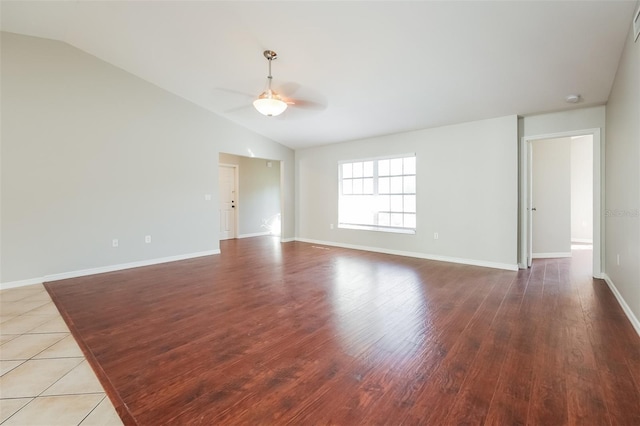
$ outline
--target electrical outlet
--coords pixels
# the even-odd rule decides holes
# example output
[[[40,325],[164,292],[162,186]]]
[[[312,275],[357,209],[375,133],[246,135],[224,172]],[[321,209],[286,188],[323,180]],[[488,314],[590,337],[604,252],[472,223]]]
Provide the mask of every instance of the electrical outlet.
[[[145,243],[147,244],[151,243],[151,235],[146,235],[145,238]]]
[[[205,197],[205,201],[211,201],[212,197],[211,194],[205,194],[204,199]]]
[[[438,232],[435,232],[434,235],[434,240],[438,240],[439,239],[439,235]]]
[[[334,224],[330,224],[329,226],[332,231],[334,228]]]
[[[112,239],[112,247],[118,247],[119,245],[119,240],[117,239]]]

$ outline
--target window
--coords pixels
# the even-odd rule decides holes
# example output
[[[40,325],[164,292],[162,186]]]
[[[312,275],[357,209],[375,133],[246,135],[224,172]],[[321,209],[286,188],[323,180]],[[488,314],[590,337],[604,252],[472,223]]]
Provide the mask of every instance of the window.
[[[361,229],[405,233],[415,233],[416,225],[416,163],[415,154],[397,157],[344,162],[339,162],[339,227],[344,228]]]

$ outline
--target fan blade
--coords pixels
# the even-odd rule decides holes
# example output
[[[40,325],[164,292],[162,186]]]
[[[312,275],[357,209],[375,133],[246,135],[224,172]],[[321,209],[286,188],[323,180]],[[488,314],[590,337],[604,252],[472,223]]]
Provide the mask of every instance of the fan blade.
[[[326,109],[328,105],[317,102],[307,100],[299,99],[286,99],[287,104],[294,108],[298,108],[308,110],[313,110],[320,111]]]
[[[284,101],[293,109],[301,110],[312,110],[319,111],[327,108],[327,103],[326,98],[314,90],[294,82],[285,82],[278,87],[279,93]]]
[[[226,97],[227,94],[230,94],[240,96],[247,98],[255,98],[255,95],[251,95],[251,94],[231,89],[217,87],[213,89],[213,90],[215,96],[215,92],[224,92]]]
[[[282,95],[286,97],[291,97],[295,95],[297,93],[301,86],[300,84],[293,82],[287,82],[281,84],[277,86],[276,91]]]
[[[223,111],[224,114],[230,114],[238,112],[247,109],[252,108],[254,107],[250,104],[246,105],[244,105],[237,107],[236,107]]]

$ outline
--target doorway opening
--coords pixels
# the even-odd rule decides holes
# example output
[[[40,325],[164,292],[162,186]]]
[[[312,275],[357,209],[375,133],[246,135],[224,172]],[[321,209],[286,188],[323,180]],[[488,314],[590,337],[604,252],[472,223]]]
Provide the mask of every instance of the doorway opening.
[[[268,235],[280,237],[282,224],[282,166],[281,161],[239,156],[231,154],[219,153],[219,162],[220,240],[238,238],[244,238]]]
[[[577,250],[582,249],[592,251],[592,261],[593,277],[602,278],[601,191],[601,158],[600,129],[590,129],[579,131],[526,137],[522,138],[521,179],[521,227],[520,231],[521,247],[520,268],[530,267],[533,258],[569,257]]]

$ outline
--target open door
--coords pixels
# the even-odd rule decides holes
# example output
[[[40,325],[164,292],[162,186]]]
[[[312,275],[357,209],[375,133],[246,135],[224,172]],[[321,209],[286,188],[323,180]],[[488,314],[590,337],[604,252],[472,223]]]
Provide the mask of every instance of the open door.
[[[536,211],[533,205],[533,150],[531,140],[527,144],[528,173],[528,189],[527,212],[527,239],[528,243],[527,252],[527,267],[532,267],[533,251],[533,213]]]

